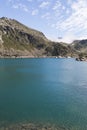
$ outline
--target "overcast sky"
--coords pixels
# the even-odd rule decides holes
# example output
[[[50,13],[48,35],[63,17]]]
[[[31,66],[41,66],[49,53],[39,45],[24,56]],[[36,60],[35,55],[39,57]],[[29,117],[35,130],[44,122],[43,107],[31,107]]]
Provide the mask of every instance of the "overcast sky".
[[[52,40],[59,41],[57,40],[61,41],[61,40],[65,42],[72,42],[72,40],[79,39],[83,39],[87,38],[87,0],[0,0],[0,17],[4,17],[3,16],[18,20],[29,27],[36,29],[42,32],[46,35],[46,37]],[[58,37],[62,37],[62,39],[58,39]]]

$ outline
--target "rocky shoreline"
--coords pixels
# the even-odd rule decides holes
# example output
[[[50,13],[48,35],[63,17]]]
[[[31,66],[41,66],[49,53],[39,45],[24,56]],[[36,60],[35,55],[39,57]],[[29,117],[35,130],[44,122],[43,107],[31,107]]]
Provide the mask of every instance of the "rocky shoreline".
[[[63,127],[58,127],[54,125],[47,124],[47,125],[40,124],[26,123],[19,123],[21,124],[17,124],[6,126],[4,126],[0,127],[0,130],[70,130]]]
[[[76,59],[76,61],[86,61],[87,63],[87,53],[80,53]]]
[[[75,61],[86,61],[87,63],[87,58],[84,57],[80,58],[79,57],[75,59],[77,60]]]
[[[10,56],[11,55],[7,56],[2,55],[4,56],[0,56],[0,59],[5,58],[60,58],[58,59],[63,58],[73,58],[75,57],[65,56],[45,56],[47,55],[39,56],[34,56],[24,55],[18,56],[12,55]]]

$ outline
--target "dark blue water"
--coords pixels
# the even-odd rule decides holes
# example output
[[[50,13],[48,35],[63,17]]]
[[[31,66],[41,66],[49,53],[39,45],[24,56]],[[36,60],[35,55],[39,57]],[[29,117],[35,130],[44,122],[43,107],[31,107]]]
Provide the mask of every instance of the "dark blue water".
[[[69,128],[73,130],[87,130],[87,62],[78,62],[74,60],[76,59],[62,59],[48,58],[46,59],[0,59],[0,123],[5,122],[12,123],[25,121],[34,122],[39,122],[55,124]]]

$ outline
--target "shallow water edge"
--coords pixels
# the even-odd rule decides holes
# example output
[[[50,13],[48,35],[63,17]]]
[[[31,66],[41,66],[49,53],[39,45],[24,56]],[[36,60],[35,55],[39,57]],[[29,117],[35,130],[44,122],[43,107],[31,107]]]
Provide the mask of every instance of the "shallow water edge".
[[[76,127],[72,128],[67,128],[64,126],[59,126],[54,124],[46,123],[45,124],[41,123],[35,123],[29,122],[31,123],[27,122],[18,123],[12,124],[14,123],[10,124],[6,124],[6,122],[4,126],[3,121],[0,125],[0,130],[79,130],[81,129],[77,127],[75,128]]]

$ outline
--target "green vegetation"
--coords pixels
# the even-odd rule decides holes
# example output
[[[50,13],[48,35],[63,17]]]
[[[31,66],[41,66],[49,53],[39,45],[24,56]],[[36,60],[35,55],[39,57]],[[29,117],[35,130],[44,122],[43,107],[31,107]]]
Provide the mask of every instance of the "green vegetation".
[[[57,56],[61,56],[65,57],[69,56],[73,56],[73,52],[72,48],[69,48],[71,47],[67,45],[67,46],[64,44],[52,42],[50,44],[49,42],[49,47],[48,45],[46,49],[47,55]]]
[[[69,45],[65,43],[51,42],[53,41],[48,40],[42,32],[29,28],[24,25],[13,19],[3,18],[5,17],[1,18],[0,19],[0,35],[2,38],[3,43],[0,43],[0,55],[4,55],[2,51],[4,48],[5,55],[21,55],[19,56],[23,55],[40,56],[59,56],[68,57],[66,56],[76,57],[81,53],[86,53],[87,51],[87,40],[75,41],[73,43]],[[11,50],[12,50],[10,54],[9,52]],[[9,54],[5,54],[8,52]],[[29,51],[29,55],[28,53]],[[19,51],[21,52],[18,52]],[[25,52],[26,51],[28,52]]]
[[[33,46],[31,44],[27,45],[28,44],[23,44],[23,43],[16,40],[14,36],[13,38],[10,34],[10,36],[4,35],[2,36],[4,43],[4,47],[5,49],[9,49],[12,48],[16,50],[20,50],[24,51],[25,49],[30,51],[32,47],[33,50]]]

